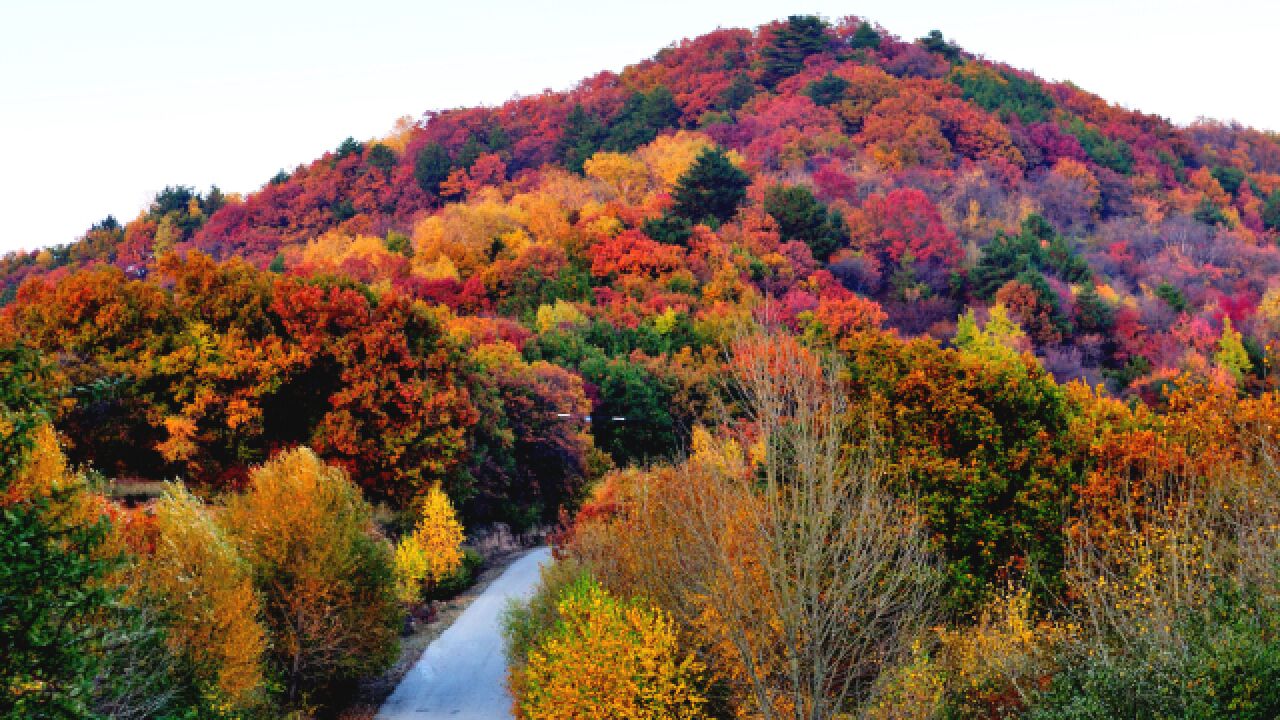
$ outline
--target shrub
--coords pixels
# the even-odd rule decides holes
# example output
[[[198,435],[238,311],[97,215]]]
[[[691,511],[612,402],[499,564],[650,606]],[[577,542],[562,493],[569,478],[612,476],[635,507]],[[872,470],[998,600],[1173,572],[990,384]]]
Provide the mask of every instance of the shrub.
[[[281,454],[251,473],[248,491],[230,499],[223,517],[227,531],[235,537],[251,566],[256,585],[264,600],[266,621],[271,634],[271,656],[290,701],[297,702],[340,683],[379,672],[394,659],[400,617],[396,600],[391,552],[387,543],[375,534],[371,509],[342,469],[325,465],[310,449],[300,448]]]
[[[706,701],[701,688],[703,666],[690,655],[681,652],[673,621],[665,614],[636,601],[619,601],[586,576],[567,586],[557,606],[559,619],[554,628],[529,651],[528,664],[512,673],[511,683],[518,715],[525,720],[550,720],[562,718],[601,717],[639,720],[643,718],[698,718]]]

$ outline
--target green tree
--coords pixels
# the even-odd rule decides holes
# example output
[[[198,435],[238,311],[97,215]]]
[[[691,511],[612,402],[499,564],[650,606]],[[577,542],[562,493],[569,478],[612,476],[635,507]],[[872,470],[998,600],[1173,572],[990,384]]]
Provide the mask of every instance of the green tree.
[[[943,57],[951,63],[955,63],[959,61],[961,57],[959,48],[950,42],[946,41],[941,31],[935,29],[930,31],[927,35],[919,39],[918,43],[928,51]]]
[[[110,528],[105,516],[69,512],[84,487],[75,483],[41,492],[13,492],[33,448],[35,429],[47,421],[45,402],[46,371],[37,353],[22,347],[0,348],[0,719],[91,717],[93,684],[104,653],[102,628],[93,621],[115,601],[116,593],[103,582],[117,562],[99,552]]]
[[[1237,382],[1241,381],[1246,374],[1252,371],[1253,366],[1248,353],[1242,341],[1242,334],[1233,328],[1230,318],[1224,316],[1222,331],[1214,358],[1217,363],[1231,373]]]
[[[841,102],[850,86],[850,82],[829,72],[824,77],[810,83],[804,88],[803,93],[812,99],[815,104],[823,106],[829,106]]]
[[[662,130],[677,126],[681,118],[681,112],[670,90],[660,84],[648,93],[635,93],[630,96],[622,109],[612,121],[602,146],[604,150],[626,153],[652,141]]]
[[[369,149],[367,155],[366,160],[369,165],[385,173],[389,173],[396,163],[396,156],[394,151],[383,143],[374,143]]]
[[[881,43],[881,35],[872,27],[870,23],[861,22],[850,40],[850,47],[855,50],[866,49],[878,49]]]
[[[757,94],[757,87],[748,74],[740,71],[733,79],[729,85],[719,96],[716,106],[719,110],[732,112],[738,110]]]
[[[557,156],[562,159],[566,167],[575,172],[581,173],[585,162],[600,149],[606,135],[605,127],[598,118],[586,112],[581,104],[576,103],[566,118],[561,138],[557,145]]]
[[[761,77],[762,84],[769,88],[774,88],[780,81],[792,76],[802,70],[807,57],[824,51],[828,48],[827,25],[820,17],[809,15],[794,15],[789,17],[787,23],[776,28],[773,33],[770,43],[763,49],[764,71]]]
[[[415,160],[414,169],[414,177],[420,188],[425,192],[431,195],[438,195],[441,184],[447,179],[452,169],[452,161],[446,149],[438,143],[430,143],[422,149]]]
[[[849,241],[849,230],[840,212],[831,212],[811,194],[808,188],[799,185],[791,186],[775,185],[765,191],[764,210],[776,220],[784,240],[801,240],[809,246],[814,257],[824,263],[835,250]]]
[[[1266,202],[1262,215],[1262,219],[1265,227],[1271,230],[1280,230],[1280,188],[1270,194]]]
[[[732,163],[723,151],[715,148],[708,148],[701,153],[688,171],[679,178],[672,194],[674,201],[673,214],[695,223],[711,221],[717,223],[727,221],[736,213],[738,207],[746,198],[746,191],[750,183],[750,176]]]

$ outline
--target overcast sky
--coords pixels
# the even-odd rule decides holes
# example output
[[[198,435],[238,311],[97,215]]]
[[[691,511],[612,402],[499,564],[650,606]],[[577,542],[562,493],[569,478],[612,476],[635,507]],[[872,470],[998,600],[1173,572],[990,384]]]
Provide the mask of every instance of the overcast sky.
[[[868,17],[902,37],[915,38],[936,27],[970,51],[1034,71],[1047,79],[1067,79],[1114,102],[1185,123],[1203,115],[1280,131],[1280,100],[1273,77],[1280,3],[1257,0],[1061,0],[871,0],[799,3],[756,0],[609,2],[604,0],[326,1],[223,0],[219,2],[64,0],[0,0],[0,232],[0,252],[70,241],[108,214],[130,220],[168,183],[243,192],[255,190],[277,171],[314,159],[349,135],[363,140],[387,133],[397,117],[457,106],[499,103],[515,95],[568,87],[584,76],[648,58],[665,45],[721,27],[750,27],[794,13]]]

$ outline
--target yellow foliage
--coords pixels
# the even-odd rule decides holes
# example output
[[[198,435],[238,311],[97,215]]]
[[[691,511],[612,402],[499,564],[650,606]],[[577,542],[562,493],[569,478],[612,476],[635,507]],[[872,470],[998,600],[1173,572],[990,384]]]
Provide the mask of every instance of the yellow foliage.
[[[251,472],[248,491],[230,498],[219,519],[253,569],[256,584],[262,594],[265,620],[272,638],[269,651],[281,673],[287,696],[294,700],[313,689],[335,681],[380,672],[394,657],[399,616],[395,595],[391,548],[377,532],[371,508],[343,469],[327,465],[308,448],[300,447],[280,454]]]
[[[611,152],[599,152],[584,162],[584,175],[595,180],[608,189],[611,197],[619,199],[629,204],[634,204],[640,201],[648,188],[649,170],[643,162],[628,155]]]
[[[137,587],[160,607],[168,621],[166,640],[174,654],[184,659],[202,689],[236,708],[248,707],[260,700],[263,684],[262,657],[266,647],[266,633],[260,621],[261,610],[248,567],[202,503],[178,484],[170,486],[155,508],[157,535],[155,552],[139,561]]]
[[[566,720],[582,718],[609,718],[613,720],[682,720],[704,717],[705,697],[699,685],[704,666],[691,655],[681,653],[674,622],[662,611],[649,609],[639,604],[619,602],[593,582],[583,580],[568,589],[558,605],[560,622],[548,638],[530,652],[527,666],[513,671],[511,678],[518,716],[524,720]]]
[[[461,547],[464,537],[462,526],[447,495],[436,485],[422,499],[418,522],[413,532],[399,543],[395,552],[395,561],[398,595],[403,602],[412,603],[419,601],[423,584],[438,582],[460,566],[463,556]]]
[[[646,165],[658,190],[671,191],[679,177],[685,173],[703,151],[715,145],[705,133],[681,130],[673,135],[663,135],[638,150],[635,156]],[[741,167],[745,160],[735,151],[730,151],[726,155],[734,165]]]
[[[587,317],[572,303],[558,298],[554,305],[543,304],[537,309],[536,322],[539,331],[543,333],[566,326],[571,327],[580,327],[586,325],[588,321]]]
[[[440,213],[423,219],[414,228],[412,238],[417,266],[427,266],[442,256],[448,256],[462,275],[467,277],[489,264],[489,255],[494,239],[521,227],[524,219],[522,210],[507,204],[497,193],[479,193],[470,202],[447,205]]]
[[[399,155],[404,153],[416,127],[416,123],[412,116],[406,115],[397,119],[392,130],[381,142]]]

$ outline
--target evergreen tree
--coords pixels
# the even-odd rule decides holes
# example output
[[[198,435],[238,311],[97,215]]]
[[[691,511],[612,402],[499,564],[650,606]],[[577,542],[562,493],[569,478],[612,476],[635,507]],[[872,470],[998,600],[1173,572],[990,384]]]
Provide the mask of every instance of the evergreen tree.
[[[829,106],[841,102],[850,86],[849,82],[840,77],[828,72],[824,77],[811,83],[802,92],[812,99],[815,104],[823,106]]]
[[[794,15],[789,17],[786,24],[776,29],[770,43],[762,52],[764,59],[764,72],[760,80],[766,87],[773,88],[782,80],[794,75],[803,69],[805,60],[809,56],[825,51],[829,43],[826,33],[826,24],[820,17],[809,15],[802,16]]]
[[[566,118],[565,126],[555,154],[563,160],[566,167],[575,172],[582,173],[584,162],[599,150],[605,135],[605,128],[599,120],[585,111],[581,104],[575,104]]]
[[[452,169],[452,162],[446,149],[438,143],[430,143],[424,147],[417,157],[414,167],[414,178],[423,191],[433,196],[438,194],[441,183],[445,181]]]
[[[849,232],[842,215],[837,212],[831,212],[813,196],[809,189],[803,186],[791,186],[775,185],[765,191],[764,210],[771,215],[778,224],[783,240],[801,240],[809,246],[814,257],[824,263],[835,250],[848,241]]]
[[[1265,205],[1262,215],[1262,219],[1265,227],[1271,230],[1280,230],[1280,188],[1270,194]]]
[[[878,49],[881,42],[881,38],[878,32],[867,22],[862,22],[850,39],[849,43],[851,48],[856,50],[863,49]]]
[[[702,152],[687,172],[679,178],[673,193],[674,204],[672,214],[686,219],[693,223],[712,221],[717,223],[725,221],[732,217],[741,203],[745,200],[750,178],[745,172],[733,165],[725,153],[717,149],[708,148]]]
[[[730,84],[721,94],[716,105],[717,109],[730,112],[738,110],[750,100],[758,92],[755,84],[747,73],[741,72],[734,77]]]

